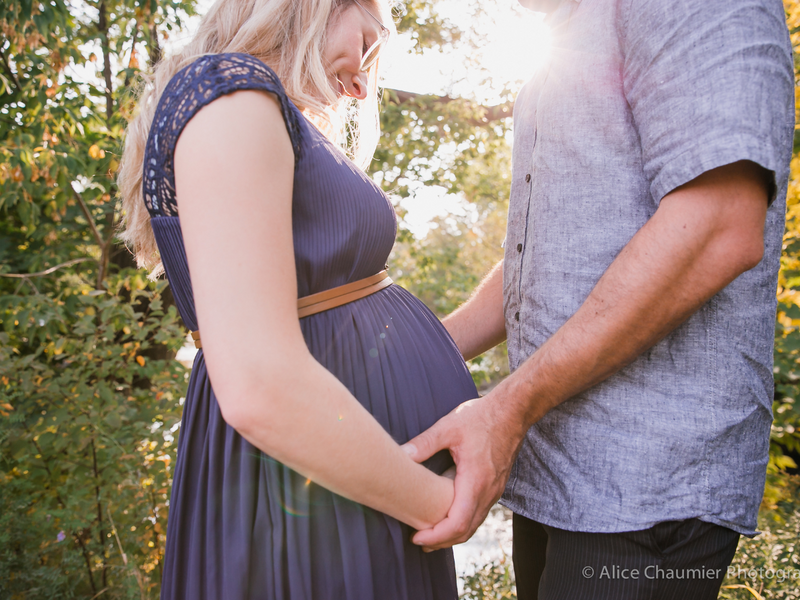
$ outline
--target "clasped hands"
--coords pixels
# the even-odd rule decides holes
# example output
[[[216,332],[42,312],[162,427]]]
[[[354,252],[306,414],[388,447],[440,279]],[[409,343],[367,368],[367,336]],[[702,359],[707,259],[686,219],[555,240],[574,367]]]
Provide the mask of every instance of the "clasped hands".
[[[424,432],[402,446],[415,462],[422,462],[442,449],[449,449],[456,464],[456,474],[454,482],[455,496],[447,517],[430,529],[418,531],[411,540],[428,552],[448,547],[468,540],[482,523],[491,508],[501,496],[526,430],[513,420],[509,412],[497,396],[500,386],[486,396],[465,402]]]

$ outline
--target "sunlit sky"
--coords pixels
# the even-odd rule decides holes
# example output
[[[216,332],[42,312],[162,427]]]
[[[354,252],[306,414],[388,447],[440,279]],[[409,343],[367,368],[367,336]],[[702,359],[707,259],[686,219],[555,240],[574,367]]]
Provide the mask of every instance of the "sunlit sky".
[[[485,71],[465,63],[464,49],[457,49],[444,53],[426,50],[422,55],[411,53],[412,41],[408,36],[400,36],[387,48],[381,64],[384,87],[416,92],[446,94],[457,97],[471,97],[487,105],[496,104],[501,100],[499,94],[505,88],[515,91],[530,78],[547,56],[548,31],[542,20],[543,15],[523,9],[515,0],[498,0],[497,11],[493,7],[491,16],[483,15],[479,18],[464,13],[464,2],[456,0],[441,0],[437,6],[442,16],[448,18],[467,34],[479,37],[481,43],[472,56]],[[465,207],[461,197],[446,194],[443,189],[419,184],[411,187],[411,195],[400,202],[407,211],[405,223],[415,236],[424,237],[434,217],[464,212]],[[489,85],[481,84],[487,74],[491,77]]]
[[[381,59],[382,79],[385,86],[414,92],[445,93],[458,96],[469,96],[492,103],[506,83],[528,80],[546,55],[547,41],[547,30],[542,21],[542,15],[524,9],[514,0],[498,0],[496,8],[490,2],[491,15],[482,14],[478,18],[464,11],[465,2],[458,0],[440,0],[436,8],[443,17],[453,22],[470,37],[480,38],[480,44],[476,50],[469,49],[472,56],[491,74],[494,90],[480,84],[484,74],[465,65],[464,47],[443,53],[436,50],[427,50],[421,55],[408,53],[414,46],[409,36],[399,36],[391,41]]]
[[[542,21],[543,15],[524,9],[514,0],[497,0],[497,4],[486,2],[491,14],[473,15],[465,11],[465,2],[461,0],[439,0],[435,6],[439,14],[452,22],[469,36],[481,36],[485,42],[475,51],[470,51],[490,73],[498,88],[495,92],[480,85],[477,71],[466,69],[464,48],[444,53],[430,49],[421,54],[412,54],[413,42],[408,34],[392,37],[381,57],[381,81],[385,87],[421,93],[449,93],[459,96],[470,96],[491,103],[505,83],[516,81],[527,81],[545,57],[548,43],[547,28]],[[199,18],[190,19],[186,32],[172,40],[171,47],[180,47],[182,41],[192,35],[199,22]],[[197,0],[198,13],[203,16],[215,0]]]
[[[465,11],[466,2],[462,0],[439,0],[436,6],[440,15],[452,22],[464,32],[466,37],[478,41],[477,49],[462,42],[461,47],[446,51],[427,50],[422,54],[413,53],[413,40],[407,35],[399,35],[392,38],[381,56],[380,74],[382,87],[420,93],[445,94],[455,97],[469,97],[488,105],[499,103],[502,89],[518,90],[522,83],[528,80],[547,56],[548,31],[542,20],[544,15],[526,10],[514,0],[497,0],[496,6],[490,2],[485,2],[489,13],[476,16]],[[442,189],[420,185],[411,187],[412,195],[400,203],[408,211],[404,221],[417,238],[424,236],[434,217],[463,212],[464,207],[460,197],[446,195]],[[186,32],[170,40],[169,51],[179,48],[197,28],[199,17],[190,21]],[[198,0],[198,13],[203,16],[215,0]],[[474,63],[468,65],[467,52]],[[474,62],[480,63],[481,69],[475,67]],[[488,73],[489,81],[485,82]]]

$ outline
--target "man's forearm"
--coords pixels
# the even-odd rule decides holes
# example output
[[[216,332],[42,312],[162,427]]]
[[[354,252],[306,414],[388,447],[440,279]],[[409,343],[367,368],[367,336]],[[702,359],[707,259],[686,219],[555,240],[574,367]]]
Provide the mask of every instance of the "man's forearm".
[[[505,340],[506,336],[503,308],[503,264],[501,260],[482,281],[468,301],[444,319],[443,324],[453,338],[465,360],[469,360],[481,354]]]
[[[519,421],[521,435],[553,407],[613,375],[684,322],[706,302],[740,274],[758,264],[763,252],[763,227],[767,205],[762,175],[752,163],[738,163],[709,172],[664,198],[656,214],[633,238],[611,265],[578,311],[511,376],[495,390],[509,411],[509,419]]]

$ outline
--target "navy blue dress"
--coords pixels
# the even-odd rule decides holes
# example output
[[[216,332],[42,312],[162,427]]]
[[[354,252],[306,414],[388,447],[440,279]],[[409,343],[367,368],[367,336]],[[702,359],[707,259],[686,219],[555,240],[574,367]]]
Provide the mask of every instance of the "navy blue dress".
[[[329,492],[254,448],[222,419],[201,350],[195,358],[183,413],[170,507],[162,586],[162,599],[377,600],[451,600],[457,597],[453,556],[450,550],[426,554],[409,541],[413,530],[395,519]],[[370,276],[383,269],[396,237],[395,210],[381,190],[291,104],[274,72],[253,57],[240,54],[204,56],[174,76],[160,100],[148,140],[145,157],[144,194],[165,269],[184,323],[193,330],[198,328],[174,189],[173,152],[183,127],[199,109],[221,96],[244,88],[269,92],[278,98],[294,149],[293,227],[298,293],[303,297]],[[312,356],[338,378],[399,444],[415,436],[464,401],[478,394],[457,348],[439,321],[420,301],[396,284],[360,300],[300,320],[303,334]],[[439,473],[452,463],[448,453],[440,453],[428,466]]]

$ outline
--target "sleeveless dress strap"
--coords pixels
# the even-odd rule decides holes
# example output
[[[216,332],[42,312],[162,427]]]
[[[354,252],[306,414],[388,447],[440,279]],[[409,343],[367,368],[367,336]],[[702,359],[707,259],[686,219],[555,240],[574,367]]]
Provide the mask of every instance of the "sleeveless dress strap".
[[[199,110],[221,96],[242,90],[259,90],[274,94],[278,99],[295,154],[295,165],[300,157],[301,142],[300,112],[291,102],[275,72],[261,61],[247,54],[235,53],[204,55],[174,75],[166,87],[158,103],[145,149],[143,181],[144,200],[151,216],[178,216],[174,177],[174,151],[179,137],[184,127]]]

